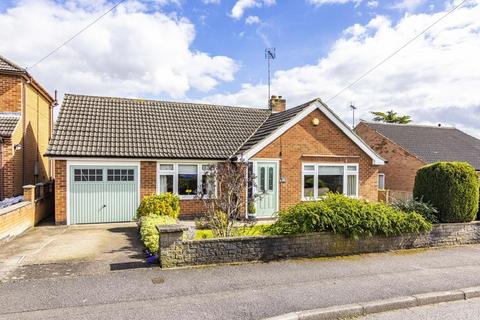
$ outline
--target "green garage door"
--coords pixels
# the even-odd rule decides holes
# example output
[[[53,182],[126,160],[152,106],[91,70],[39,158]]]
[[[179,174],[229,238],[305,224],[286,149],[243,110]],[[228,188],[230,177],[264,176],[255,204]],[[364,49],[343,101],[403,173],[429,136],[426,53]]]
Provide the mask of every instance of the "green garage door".
[[[127,166],[123,167],[117,166],[112,167],[102,166],[71,166],[70,173],[70,224],[118,222],[131,221],[134,219],[136,210],[138,206],[138,173],[137,167],[133,167]]]

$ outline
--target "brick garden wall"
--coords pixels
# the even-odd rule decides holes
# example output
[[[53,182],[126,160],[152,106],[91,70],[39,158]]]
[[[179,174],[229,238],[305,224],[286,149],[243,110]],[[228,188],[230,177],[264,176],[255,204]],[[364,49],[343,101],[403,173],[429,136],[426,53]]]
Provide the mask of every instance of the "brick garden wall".
[[[361,198],[377,201],[378,197],[377,188],[377,178],[379,166],[374,166],[370,157],[366,154],[353,142],[332,122],[320,111],[316,110],[302,120],[254,156],[255,159],[268,158],[280,158],[280,176],[286,178],[286,183],[279,184],[280,200],[280,210],[284,209],[300,201],[302,196],[302,162],[329,163],[359,163],[359,189]],[[313,118],[318,118],[320,122],[316,127],[312,123]],[[316,156],[312,157],[311,155],[326,155],[326,157]],[[330,157],[328,156],[350,156],[348,157]]]
[[[379,167],[379,172],[384,173],[385,175],[385,188],[391,190],[407,191],[409,192],[413,191],[413,187],[417,170],[426,164],[426,163],[422,161],[402,148],[363,123],[360,123],[355,129],[356,133],[373,149],[381,156],[388,161],[384,166]]]
[[[182,240],[183,232],[171,233],[166,232],[160,235],[160,260],[162,268],[252,261],[268,261],[289,258],[309,258],[348,255],[366,253],[381,252],[393,250],[428,247],[467,244],[480,242],[480,222],[473,223],[443,224],[434,225],[432,231],[424,234],[393,237],[376,237],[362,238],[357,240],[332,233],[320,233],[292,236],[267,236],[212,239],[195,241],[191,240]]]

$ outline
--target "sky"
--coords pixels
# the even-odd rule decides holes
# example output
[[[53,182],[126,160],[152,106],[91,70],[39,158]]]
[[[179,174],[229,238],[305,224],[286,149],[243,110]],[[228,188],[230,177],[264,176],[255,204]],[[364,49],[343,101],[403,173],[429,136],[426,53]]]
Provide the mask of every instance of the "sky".
[[[113,96],[180,101],[192,101],[266,108],[267,104],[267,69],[264,53],[265,48],[276,47],[276,58],[272,63],[272,93],[287,98],[287,108],[318,97],[324,101],[348,123],[352,123],[351,102],[357,107],[356,119],[372,120],[370,112],[391,110],[410,115],[415,123],[454,126],[480,139],[480,12],[480,0],[470,0],[361,81],[336,96],[345,87],[453,8],[460,0],[427,1],[419,0],[127,0],[73,40],[40,63],[35,63],[113,6],[116,0],[0,0],[0,54],[26,68],[51,93],[58,89],[60,99],[66,93]]]

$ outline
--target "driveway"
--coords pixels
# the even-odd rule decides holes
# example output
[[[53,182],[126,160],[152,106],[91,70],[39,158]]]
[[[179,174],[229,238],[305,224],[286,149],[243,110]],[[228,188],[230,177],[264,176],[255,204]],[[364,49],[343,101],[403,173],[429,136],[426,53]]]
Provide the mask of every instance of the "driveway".
[[[139,240],[135,223],[118,223],[116,224],[107,224],[72,226],[43,226],[34,228],[23,235],[11,241],[0,246],[0,280],[3,281],[34,278],[41,278],[55,276],[89,274],[140,267],[144,267],[142,245]]]

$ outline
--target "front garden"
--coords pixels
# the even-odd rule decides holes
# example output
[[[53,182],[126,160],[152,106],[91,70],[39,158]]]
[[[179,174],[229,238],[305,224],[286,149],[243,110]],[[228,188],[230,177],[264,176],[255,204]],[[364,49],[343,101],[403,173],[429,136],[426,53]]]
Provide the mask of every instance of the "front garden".
[[[206,199],[207,215],[201,220],[197,221],[196,226],[183,234],[179,241],[185,241],[183,249],[189,257],[196,254],[197,250],[202,251],[203,245],[194,245],[198,241],[208,241],[212,239],[242,239],[253,237],[267,241],[269,250],[276,250],[268,240],[310,234],[331,234],[342,238],[322,238],[325,243],[344,238],[351,246],[357,244],[350,242],[369,238],[380,239],[401,239],[406,236],[426,234],[432,230],[432,226],[438,223],[469,222],[475,218],[479,208],[479,182],[474,169],[465,163],[437,163],[426,166],[418,171],[414,192],[416,200],[400,201],[391,204],[370,202],[332,193],[328,194],[319,201],[302,202],[278,213],[276,222],[268,224],[256,224],[250,221],[240,221],[238,213],[232,212],[228,214],[218,208],[236,209],[237,204],[217,203],[216,201],[224,201],[220,196],[213,202]],[[159,252],[159,237],[157,226],[177,224],[180,211],[179,197],[167,193],[145,197],[140,206],[137,213],[140,229],[140,236],[148,251],[152,254]],[[241,247],[247,242],[242,242],[236,249],[232,249],[224,254],[231,255],[232,250],[239,250],[239,256],[248,251],[258,257],[257,244],[247,248]],[[429,242],[420,236],[421,240],[417,244]],[[435,243],[448,243],[439,238]],[[382,244],[372,240],[375,247]],[[267,257],[267,253],[263,252],[259,257]],[[325,247],[321,249],[328,252],[331,248]],[[447,238],[448,233],[441,236]],[[385,243],[391,240],[381,240]],[[204,242],[208,246],[212,243]],[[411,247],[416,245],[413,241]],[[206,251],[211,252],[211,248]]]

